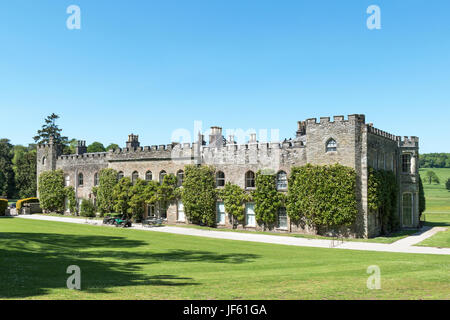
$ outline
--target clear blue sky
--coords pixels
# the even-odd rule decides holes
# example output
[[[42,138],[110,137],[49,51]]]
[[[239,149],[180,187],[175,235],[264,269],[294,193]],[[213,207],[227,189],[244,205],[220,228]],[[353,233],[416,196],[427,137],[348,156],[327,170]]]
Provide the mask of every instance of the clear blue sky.
[[[214,125],[230,128],[279,129],[281,138],[293,137],[298,120],[314,117],[365,113],[367,121],[379,128],[397,135],[415,135],[421,137],[421,152],[450,152],[450,19],[450,1],[363,1],[188,0],[169,1],[16,0],[0,2],[0,137],[7,137],[15,144],[29,144],[46,116],[53,112],[61,116],[59,123],[67,137],[107,143],[114,142],[122,146],[130,133],[140,134],[141,145],[168,144],[174,129],[182,128],[193,130],[193,120],[202,120],[204,128]],[[73,3],[81,8],[81,30],[67,30],[66,25],[66,8]],[[375,4],[381,7],[381,30],[367,30],[367,6]]]

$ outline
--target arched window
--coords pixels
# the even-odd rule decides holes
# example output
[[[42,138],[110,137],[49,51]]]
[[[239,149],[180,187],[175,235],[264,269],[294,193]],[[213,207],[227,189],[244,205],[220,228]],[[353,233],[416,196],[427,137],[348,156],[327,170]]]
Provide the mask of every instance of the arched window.
[[[287,189],[288,183],[287,179],[287,175],[285,171],[279,171],[277,174],[277,181],[276,179],[277,185],[277,189],[280,190]]]
[[[65,186],[70,186],[70,177],[71,176],[67,175],[65,177]]]
[[[45,155],[42,159],[42,165],[46,165],[46,158]]]
[[[220,171],[219,170],[216,174],[216,185],[217,187],[221,187],[225,186],[225,176],[224,172]]]
[[[247,171],[245,175],[245,187],[248,188],[254,188],[255,186],[255,175],[253,171]]]
[[[124,173],[121,171],[120,171],[117,176],[117,179],[120,180],[124,177]]]
[[[135,181],[137,181],[139,177],[139,173],[136,171],[135,170],[132,174],[132,182],[133,184],[137,182]]]
[[[84,181],[83,180],[83,175],[84,174],[80,173],[78,175],[78,186],[83,186]]]
[[[97,186],[99,183],[99,174],[96,172],[94,175],[94,186]]]
[[[337,144],[335,140],[331,138],[331,139],[328,140],[326,144],[326,152],[335,151],[337,151]]]
[[[160,171],[159,176],[159,182],[162,183],[165,175],[167,174],[165,170],[161,170],[163,171]]]
[[[184,172],[183,170],[179,170],[177,173],[177,185],[178,187],[182,186],[182,184],[184,180]]]
[[[147,171],[145,176],[145,180],[147,181],[151,181],[152,179],[152,173],[151,171]]]

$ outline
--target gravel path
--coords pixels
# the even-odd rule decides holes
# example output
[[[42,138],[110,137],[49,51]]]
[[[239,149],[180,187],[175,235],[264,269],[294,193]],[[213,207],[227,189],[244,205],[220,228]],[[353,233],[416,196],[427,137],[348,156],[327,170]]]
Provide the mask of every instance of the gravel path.
[[[439,227],[429,228],[431,227],[425,227],[418,233],[407,237],[390,244],[362,242],[350,242],[352,241],[337,242],[332,240],[301,238],[284,236],[244,233],[237,232],[215,231],[206,230],[191,228],[165,226],[161,227],[143,227],[139,224],[135,224],[131,229],[195,236],[222,239],[245,241],[268,243],[277,244],[299,246],[327,248],[345,249],[369,251],[395,252],[402,253],[438,254],[445,255],[450,255],[450,248],[418,247],[412,246],[418,243],[440,231],[445,230],[445,228]],[[102,220],[94,220],[65,217],[60,217],[37,215],[21,215],[14,218],[32,219],[94,225],[101,226]]]

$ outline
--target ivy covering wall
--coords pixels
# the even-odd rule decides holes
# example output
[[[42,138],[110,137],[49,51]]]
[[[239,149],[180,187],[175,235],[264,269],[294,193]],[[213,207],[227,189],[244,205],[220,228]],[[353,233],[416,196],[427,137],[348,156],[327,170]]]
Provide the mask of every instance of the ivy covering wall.
[[[376,170],[369,166],[368,173],[368,208],[373,212],[379,212],[381,231],[383,234],[387,234],[399,228],[399,221],[397,215],[397,206],[398,184],[394,173],[390,171],[380,170]]]
[[[47,211],[54,212],[58,212],[62,213],[64,211],[66,192],[64,186],[64,174],[62,170],[56,170],[54,171],[45,171],[40,174],[38,183],[39,187],[39,195],[40,205],[42,209]]]
[[[248,201],[249,197],[242,188],[237,185],[227,182],[224,187],[224,188],[219,191],[219,197],[224,201],[225,210],[232,218],[232,223],[233,227],[237,224],[243,224],[245,219],[245,202]]]
[[[215,183],[215,169],[210,166],[201,166],[189,165],[185,167],[185,178],[182,186],[181,197],[183,203],[186,216],[191,223],[198,224],[205,224],[209,226],[213,226],[216,225],[216,207],[217,195]]]
[[[276,184],[276,174],[268,172],[258,171],[256,174],[255,185],[256,189],[252,193],[252,197],[255,204],[254,208],[256,221],[265,228],[270,228],[274,226],[277,221],[278,210],[282,205],[283,195],[277,191]]]
[[[356,172],[351,168],[337,164],[329,166],[318,166],[309,164],[305,166],[292,168],[289,180],[287,199],[287,213],[291,220],[296,223],[304,223],[317,229],[323,226],[329,227],[348,226],[354,223],[358,212],[357,208],[356,189]]]

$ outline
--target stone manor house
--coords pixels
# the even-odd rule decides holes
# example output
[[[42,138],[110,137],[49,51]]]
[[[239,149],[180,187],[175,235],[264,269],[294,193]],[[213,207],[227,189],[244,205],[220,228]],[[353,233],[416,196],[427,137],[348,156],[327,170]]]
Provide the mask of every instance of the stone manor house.
[[[102,168],[112,168],[119,172],[119,177],[128,176],[134,181],[138,178],[149,180],[161,181],[165,174],[174,173],[181,185],[184,175],[184,165],[189,164],[206,164],[215,166],[217,188],[223,187],[228,181],[251,191],[255,186],[255,173],[261,169],[271,169],[277,174],[277,189],[286,193],[288,186],[288,177],[292,166],[302,166],[308,163],[316,165],[325,165],[337,163],[353,168],[357,174],[357,186],[358,218],[351,230],[351,234],[358,237],[373,237],[380,233],[380,224],[377,212],[369,212],[367,198],[368,167],[394,171],[399,184],[398,216],[403,228],[417,227],[419,223],[419,209],[418,138],[396,136],[375,128],[371,123],[366,123],[364,114],[352,114],[345,119],[344,116],[322,117],[318,122],[315,118],[299,121],[295,138],[278,142],[258,142],[255,134],[251,134],[248,143],[236,144],[234,136],[223,138],[221,127],[211,127],[208,144],[204,140],[204,136],[200,134],[197,141],[193,143],[172,143],[168,145],[150,146],[141,147],[137,135],[129,135],[125,148],[96,153],[87,153],[85,141],[79,141],[76,154],[66,155],[61,154],[62,148],[52,142],[38,146],[37,157],[37,176],[43,171],[61,169],[65,172],[65,185],[74,187],[78,199],[87,198],[93,199],[92,187],[98,184],[99,172]],[[165,210],[152,206],[146,208],[145,216],[160,216],[169,223],[187,223],[182,202],[178,201]],[[308,227],[296,225],[289,221],[285,208],[281,208],[278,213],[278,222],[274,231],[289,232],[314,233]],[[262,229],[255,222],[254,203],[245,203],[245,223],[237,228],[253,230]],[[231,227],[231,219],[225,211],[223,202],[218,201],[217,206],[217,227]]]

